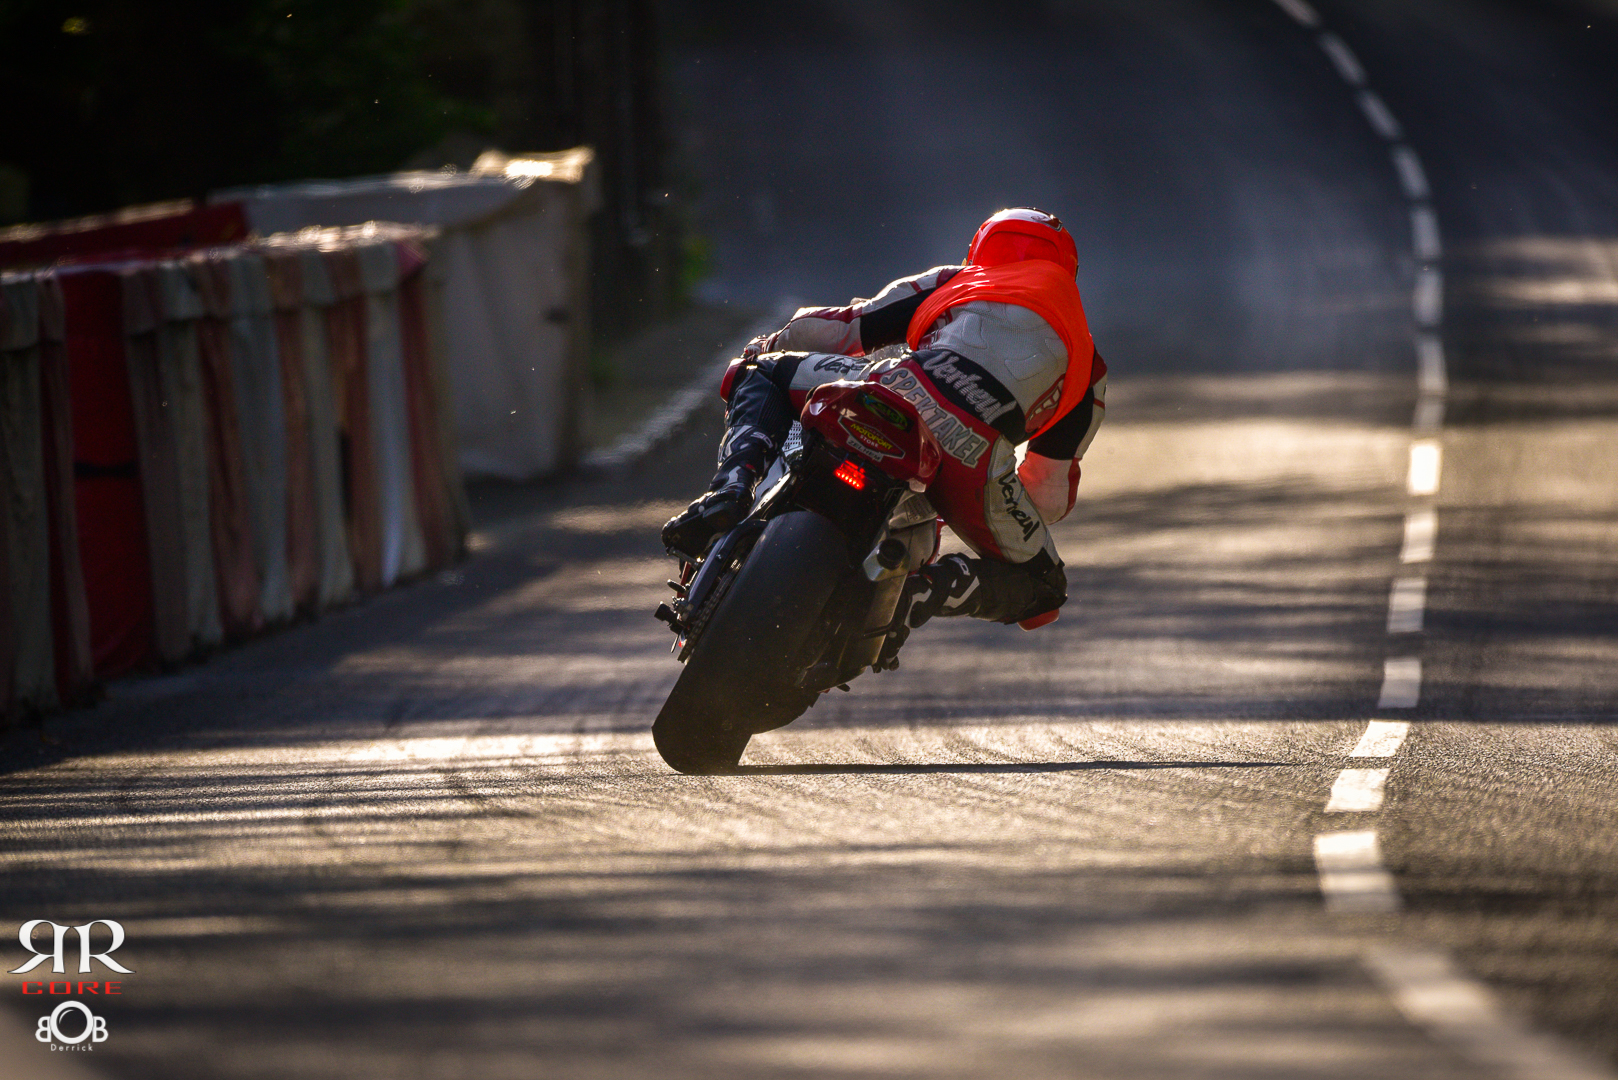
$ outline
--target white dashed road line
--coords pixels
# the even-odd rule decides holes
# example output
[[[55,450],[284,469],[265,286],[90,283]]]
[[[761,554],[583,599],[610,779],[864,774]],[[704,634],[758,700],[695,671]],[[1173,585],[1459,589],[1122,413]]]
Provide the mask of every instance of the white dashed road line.
[[[1380,97],[1374,91],[1364,90],[1358,96],[1358,102],[1374,130],[1386,140],[1397,141],[1403,133],[1401,127]]]
[[[1373,720],[1368,724],[1367,729],[1350,754],[1351,757],[1392,757],[1398,752],[1408,734],[1410,726],[1409,722]]]
[[[1437,529],[1437,513],[1429,508],[1410,512],[1406,517],[1403,542],[1399,560],[1406,564],[1432,561]]]
[[[1412,423],[1413,430],[1418,434],[1436,434],[1442,426],[1445,412],[1445,398],[1441,395],[1424,395],[1418,400]]]
[[[1423,333],[1417,337],[1418,391],[1424,395],[1445,395],[1449,389],[1444,353],[1441,341],[1435,334]]]
[[[1414,709],[1420,701],[1422,667],[1420,658],[1402,657],[1386,659],[1384,663],[1384,678],[1377,706],[1378,709]]]
[[[1372,914],[1388,913],[1399,910],[1400,900],[1391,875],[1383,866],[1379,842],[1375,831],[1323,832],[1315,837],[1315,858],[1327,911],[1340,914]]]
[[[1380,809],[1383,801],[1383,788],[1390,773],[1390,768],[1372,769],[1353,768],[1343,770],[1334,782],[1329,799],[1325,807],[1325,812],[1371,812]]]
[[[1566,1047],[1559,1039],[1535,1032],[1499,1008],[1487,987],[1462,973],[1444,953],[1433,950],[1377,946],[1364,959],[1405,1017],[1475,1061],[1513,1080],[1618,1080],[1610,1068]],[[1381,98],[1367,87],[1366,70],[1348,45],[1332,32],[1320,33],[1317,40],[1344,81],[1357,90],[1356,101],[1377,134],[1393,144],[1392,162],[1409,206],[1413,254],[1417,263],[1411,310],[1416,324],[1417,390],[1407,488],[1411,498],[1430,499],[1438,494],[1442,464],[1441,430],[1449,385],[1440,333],[1443,311],[1442,246],[1438,218],[1429,204],[1430,186],[1420,160],[1411,148],[1399,143],[1403,129]],[[1314,839],[1315,860],[1327,912],[1346,915],[1390,914],[1402,905],[1393,876],[1385,867],[1376,830],[1320,832]],[[1374,813],[1380,810],[1395,758],[1410,733],[1409,721],[1371,720],[1349,757],[1387,759],[1387,768],[1344,768],[1334,782],[1325,810],[1332,813]],[[1427,577],[1406,574],[1391,584],[1387,628],[1390,635],[1411,635],[1423,632]],[[1415,709],[1421,699],[1422,663],[1418,656],[1387,657],[1378,709]],[[1437,511],[1429,504],[1408,509],[1399,560],[1406,565],[1432,562],[1437,531]],[[1318,28],[1321,17],[1305,0],[1275,0],[1276,4],[1304,28]]]
[[[1312,28],[1318,25],[1320,20],[1318,14],[1306,0],[1276,0],[1277,5],[1297,22],[1306,27]]]
[[[1365,73],[1357,58],[1346,44],[1333,33],[1323,33],[1319,39],[1319,43],[1329,56],[1342,78],[1351,85],[1357,87],[1362,86],[1365,81]]]
[[[1442,320],[1443,295],[1442,273],[1433,267],[1423,267],[1417,272],[1413,295],[1413,306],[1417,324],[1424,329],[1435,329]]]
[[[1442,251],[1441,242],[1436,215],[1430,207],[1416,206],[1411,209],[1412,237],[1413,249],[1418,259],[1429,261],[1440,259]]]
[[[1434,496],[1439,489],[1442,460],[1441,444],[1435,439],[1425,439],[1413,442],[1410,448],[1410,458],[1407,487],[1411,496]]]
[[[1424,170],[1418,157],[1412,149],[1402,145],[1394,148],[1392,155],[1396,171],[1406,198],[1413,202],[1425,201],[1429,196],[1429,189]]]
[[[1423,628],[1425,600],[1427,584],[1426,578],[1415,577],[1394,579],[1390,595],[1387,629],[1390,634],[1420,633]]]
[[[1493,1068],[1512,1080],[1613,1080],[1609,1068],[1565,1046],[1560,1040],[1534,1032],[1500,1008],[1493,994],[1483,985],[1458,970],[1450,958],[1436,951],[1385,946],[1372,949],[1364,959],[1406,1017],[1475,1061]]]

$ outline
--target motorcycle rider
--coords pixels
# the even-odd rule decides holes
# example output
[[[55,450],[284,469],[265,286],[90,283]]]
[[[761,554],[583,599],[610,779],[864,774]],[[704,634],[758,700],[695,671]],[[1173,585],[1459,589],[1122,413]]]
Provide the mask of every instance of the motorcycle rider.
[[[895,628],[876,667],[897,667],[896,652],[909,632],[935,616],[967,616],[1010,623],[1052,612],[1066,600],[1066,577],[1046,525],[1064,517],[1074,505],[1082,458],[1104,416],[1106,368],[1090,337],[1076,283],[1077,251],[1072,236],[1055,216],[1029,208],[1014,208],[991,215],[971,239],[965,266],[942,266],[891,283],[873,298],[836,308],[800,309],[781,330],[752,341],[727,372],[721,392],[728,407],[717,472],[707,492],[664,526],[661,537],[671,553],[699,557],[713,537],[743,520],[752,504],[755,486],[815,387],[841,378],[884,382],[913,402],[946,453],[926,495],[945,522],[979,557],[952,554],[923,567],[908,577]],[[883,346],[908,343],[910,356],[871,362],[863,359]],[[1027,444],[1020,466],[1015,450]]]

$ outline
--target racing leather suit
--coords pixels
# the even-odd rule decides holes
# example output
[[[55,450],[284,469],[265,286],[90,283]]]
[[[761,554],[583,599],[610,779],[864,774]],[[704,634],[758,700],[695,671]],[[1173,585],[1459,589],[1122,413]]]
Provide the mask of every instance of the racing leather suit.
[[[1065,574],[1046,525],[1065,517],[1075,503],[1081,460],[1104,416],[1106,368],[1098,353],[1091,364],[1090,384],[1077,404],[1051,422],[1069,366],[1066,346],[1056,331],[1031,308],[977,299],[946,309],[921,335],[909,357],[870,361],[863,358],[885,346],[904,343],[911,320],[929,296],[965,268],[948,265],[892,282],[871,300],[855,300],[845,307],[800,309],[784,328],[756,344],[748,369],[730,382],[727,422],[731,432],[763,431],[777,446],[814,387],[840,379],[879,380],[922,406],[923,418],[944,449],[943,462],[926,494],[943,519],[982,560],[974,560],[969,582],[954,589],[943,583],[935,594],[966,591],[964,595],[934,598],[935,614],[965,614],[1009,623],[1054,609],[1065,600]],[[1019,466],[1015,448],[1026,443],[1026,453]]]

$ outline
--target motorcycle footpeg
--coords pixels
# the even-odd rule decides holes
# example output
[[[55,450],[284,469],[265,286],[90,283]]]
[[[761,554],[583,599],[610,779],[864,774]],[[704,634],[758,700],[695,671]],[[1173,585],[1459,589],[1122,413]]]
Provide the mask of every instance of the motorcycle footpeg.
[[[677,633],[682,633],[684,629],[684,624],[678,613],[666,602],[660,604],[653,613],[655,618],[666,623]]]

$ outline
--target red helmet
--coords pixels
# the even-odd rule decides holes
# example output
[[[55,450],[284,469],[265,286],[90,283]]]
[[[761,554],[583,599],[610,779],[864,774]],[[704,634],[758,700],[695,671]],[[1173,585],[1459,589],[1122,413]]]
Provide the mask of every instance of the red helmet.
[[[1076,274],[1078,261],[1075,242],[1057,217],[1032,208],[1014,208],[1000,211],[988,218],[977,231],[969,245],[967,264],[984,266],[997,265],[1032,259],[1041,259],[1057,263],[1071,274]]]

